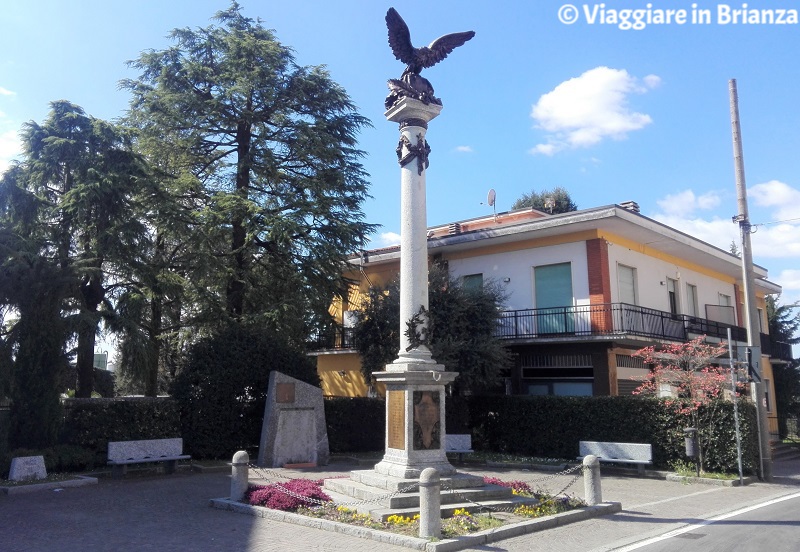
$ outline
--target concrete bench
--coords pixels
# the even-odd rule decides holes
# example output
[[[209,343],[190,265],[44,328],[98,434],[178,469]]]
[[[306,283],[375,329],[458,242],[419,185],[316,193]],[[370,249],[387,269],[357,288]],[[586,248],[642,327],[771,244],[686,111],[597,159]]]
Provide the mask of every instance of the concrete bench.
[[[177,461],[191,459],[191,455],[184,455],[182,450],[183,444],[182,438],[161,439],[113,442],[108,442],[108,464],[112,466],[112,478],[120,478],[126,473],[128,465],[133,464],[159,462],[164,462],[166,474],[174,473],[177,466]]]
[[[652,464],[652,448],[651,444],[580,441],[579,444],[580,460],[587,455],[594,455],[602,462],[626,464],[633,464],[637,466],[639,474],[644,474],[644,466]]]
[[[463,463],[463,454],[468,453],[473,453],[471,442],[471,434],[449,434],[445,436],[445,453],[454,453],[458,454],[458,461]]]

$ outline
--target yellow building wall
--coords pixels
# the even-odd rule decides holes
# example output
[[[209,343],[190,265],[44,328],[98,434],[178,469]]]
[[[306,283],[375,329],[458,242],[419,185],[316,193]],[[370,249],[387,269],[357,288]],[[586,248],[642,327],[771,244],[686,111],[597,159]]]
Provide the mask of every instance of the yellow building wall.
[[[368,393],[368,387],[361,372],[361,363],[360,356],[355,351],[330,354],[321,354],[317,356],[317,372],[320,378],[324,396],[366,397]]]
[[[775,388],[774,373],[768,356],[762,356],[761,362],[762,380],[769,382],[767,393],[768,397],[767,414],[770,435],[778,436],[778,427],[777,408],[775,400]]]

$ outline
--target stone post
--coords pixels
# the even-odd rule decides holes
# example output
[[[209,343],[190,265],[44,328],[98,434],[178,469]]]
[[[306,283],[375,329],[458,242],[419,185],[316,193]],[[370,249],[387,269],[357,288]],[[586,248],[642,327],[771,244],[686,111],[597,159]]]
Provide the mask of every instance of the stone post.
[[[421,473],[419,486],[420,494],[420,527],[419,534],[420,538],[441,538],[441,512],[440,479],[438,471],[433,468],[426,468]]]
[[[600,467],[599,459],[593,455],[586,455],[583,460],[583,467],[585,498],[587,505],[592,506],[599,504],[603,501],[602,496],[601,484]]]
[[[245,451],[237,451],[234,455],[232,461],[231,489],[230,494],[230,499],[236,501],[242,501],[248,488],[249,468],[249,454]]]

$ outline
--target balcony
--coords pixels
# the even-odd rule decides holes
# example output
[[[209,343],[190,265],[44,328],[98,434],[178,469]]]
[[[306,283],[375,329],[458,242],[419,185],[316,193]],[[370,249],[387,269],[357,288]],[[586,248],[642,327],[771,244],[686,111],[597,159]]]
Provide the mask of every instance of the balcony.
[[[747,329],[715,321],[686,315],[675,315],[662,311],[624,303],[566,307],[501,311],[495,334],[499,339],[525,341],[540,339],[583,338],[601,337],[622,338],[629,336],[684,342],[701,335],[727,340],[727,331],[730,327],[733,341],[743,343],[747,341]],[[354,329],[337,326],[317,331],[311,337],[308,344],[309,350],[320,351],[351,350],[355,348]],[[786,360],[792,360],[791,344],[770,341],[768,334],[760,334],[762,354]]]
[[[501,312],[496,334],[499,338],[509,340],[523,340],[549,338],[615,336],[633,336],[674,341],[687,341],[698,335],[704,335],[725,339],[730,327],[733,341],[747,341],[746,330],[740,327],[687,315],[675,315],[662,311],[624,303],[507,311]]]
[[[313,351],[336,350],[342,350],[355,349],[354,328],[344,328],[337,326],[317,331],[311,335],[308,344],[308,348]]]

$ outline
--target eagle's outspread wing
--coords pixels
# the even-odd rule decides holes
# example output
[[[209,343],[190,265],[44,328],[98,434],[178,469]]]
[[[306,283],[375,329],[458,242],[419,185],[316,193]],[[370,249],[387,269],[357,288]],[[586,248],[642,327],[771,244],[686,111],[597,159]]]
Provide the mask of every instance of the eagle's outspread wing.
[[[388,31],[389,44],[396,58],[397,59],[408,65],[416,63],[416,59],[417,53],[411,42],[409,28],[397,11],[393,8],[389,8],[386,15],[386,20]]]
[[[448,34],[441,37],[432,42],[429,46],[418,49],[417,54],[417,60],[422,68],[431,67],[445,58],[456,48],[462,45],[475,36],[474,31],[463,32]]]

